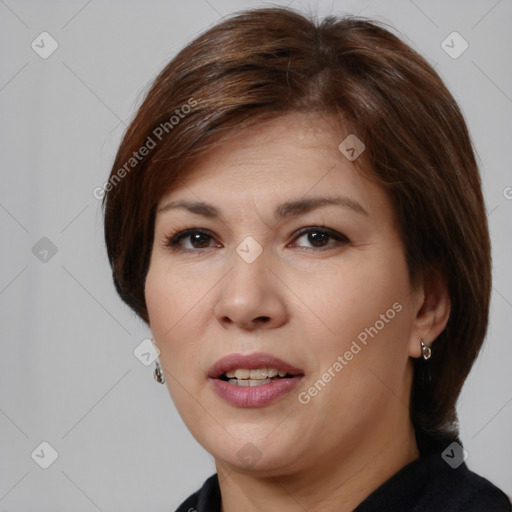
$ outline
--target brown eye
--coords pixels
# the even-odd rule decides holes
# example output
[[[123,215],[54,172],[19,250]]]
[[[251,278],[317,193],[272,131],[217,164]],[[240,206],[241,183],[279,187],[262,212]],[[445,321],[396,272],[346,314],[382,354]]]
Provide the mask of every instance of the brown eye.
[[[333,230],[329,229],[312,227],[301,230],[295,240],[306,239],[307,243],[311,244],[311,248],[321,249],[338,246],[341,243],[349,243],[349,239],[344,235]],[[330,239],[334,239],[335,243],[328,243]],[[297,244],[297,242],[293,245],[304,246],[301,244]]]
[[[169,238],[166,244],[169,248],[178,249],[190,250],[197,249],[202,249],[210,247],[211,242],[213,238],[209,232],[197,229],[187,229]],[[185,247],[185,243],[190,243],[189,247]]]

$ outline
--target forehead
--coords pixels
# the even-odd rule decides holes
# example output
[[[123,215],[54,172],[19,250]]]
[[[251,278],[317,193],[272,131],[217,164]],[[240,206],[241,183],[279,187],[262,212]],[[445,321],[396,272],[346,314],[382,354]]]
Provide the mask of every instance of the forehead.
[[[276,185],[286,185],[292,192],[306,194],[310,188],[327,188],[341,185],[340,178],[344,183],[344,187],[353,187],[360,182],[360,175],[355,165],[342,155],[338,148],[341,141],[346,137],[348,132],[333,116],[317,113],[290,113],[252,126],[226,139],[219,145],[207,151],[187,169],[180,179],[181,186],[175,186],[163,199],[185,188],[206,190],[210,193],[221,194],[222,188],[251,190],[255,192],[259,189],[275,190]]]

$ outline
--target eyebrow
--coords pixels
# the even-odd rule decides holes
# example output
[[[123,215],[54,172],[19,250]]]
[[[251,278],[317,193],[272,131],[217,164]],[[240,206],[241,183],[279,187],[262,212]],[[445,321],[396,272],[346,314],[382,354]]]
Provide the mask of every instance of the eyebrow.
[[[276,207],[274,211],[274,219],[277,221],[304,214],[324,206],[333,205],[350,209],[359,214],[368,216],[369,214],[360,203],[345,196],[327,197],[302,198],[286,202]],[[203,216],[209,218],[223,218],[219,209],[212,205],[201,201],[170,201],[157,210],[161,213],[176,209],[184,209],[194,214]]]

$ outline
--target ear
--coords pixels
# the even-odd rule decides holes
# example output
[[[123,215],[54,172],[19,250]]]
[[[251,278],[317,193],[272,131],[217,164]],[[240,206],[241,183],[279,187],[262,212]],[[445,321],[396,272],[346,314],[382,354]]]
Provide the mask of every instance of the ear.
[[[448,286],[446,277],[439,270],[429,270],[425,275],[422,283],[420,283],[414,293],[416,300],[416,316],[413,322],[411,332],[411,337],[409,341],[409,356],[416,358],[421,357],[421,348],[420,339],[422,339],[426,345],[432,345],[434,341],[442,332],[445,328],[450,315],[451,304]]]

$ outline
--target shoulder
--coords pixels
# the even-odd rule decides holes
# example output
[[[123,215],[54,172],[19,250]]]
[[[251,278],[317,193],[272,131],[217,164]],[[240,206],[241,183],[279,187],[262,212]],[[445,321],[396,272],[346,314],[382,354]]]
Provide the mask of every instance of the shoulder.
[[[479,512],[483,511],[504,512],[508,512],[512,511],[512,504],[510,498],[500,489],[488,480],[472,471],[464,464],[461,468],[457,478],[450,480],[453,486],[452,491],[452,497],[447,501],[450,501],[450,510],[458,510],[466,512]]]
[[[493,511],[498,512],[512,512],[512,505],[510,499],[501,489],[482,476],[469,469],[463,459],[457,464],[451,465],[449,459],[454,462],[453,457],[458,455],[453,451],[464,452],[460,438],[451,438],[446,438],[443,443],[442,438],[436,449],[423,457],[427,470],[425,495],[421,501],[425,504],[435,504],[433,510],[441,510],[467,512]]]
[[[462,443],[458,435],[449,433],[429,434],[417,432],[417,439],[427,471],[426,478],[427,482],[426,497],[425,503],[435,503],[434,510],[444,510],[466,512],[492,511],[497,512],[512,512],[512,504],[510,498],[498,487],[482,476],[469,469],[462,457],[464,450]],[[458,456],[460,461],[458,464],[450,464],[455,461]]]
[[[177,508],[175,512],[220,512],[220,506],[221,500],[217,473],[208,478],[200,489],[191,495]]]
[[[357,512],[485,512],[512,512],[512,504],[505,493],[485,478],[470,470],[463,460],[463,447],[458,437],[443,435],[430,435],[429,438],[423,437],[418,444],[420,451],[420,457],[404,467],[372,493],[356,508]]]

